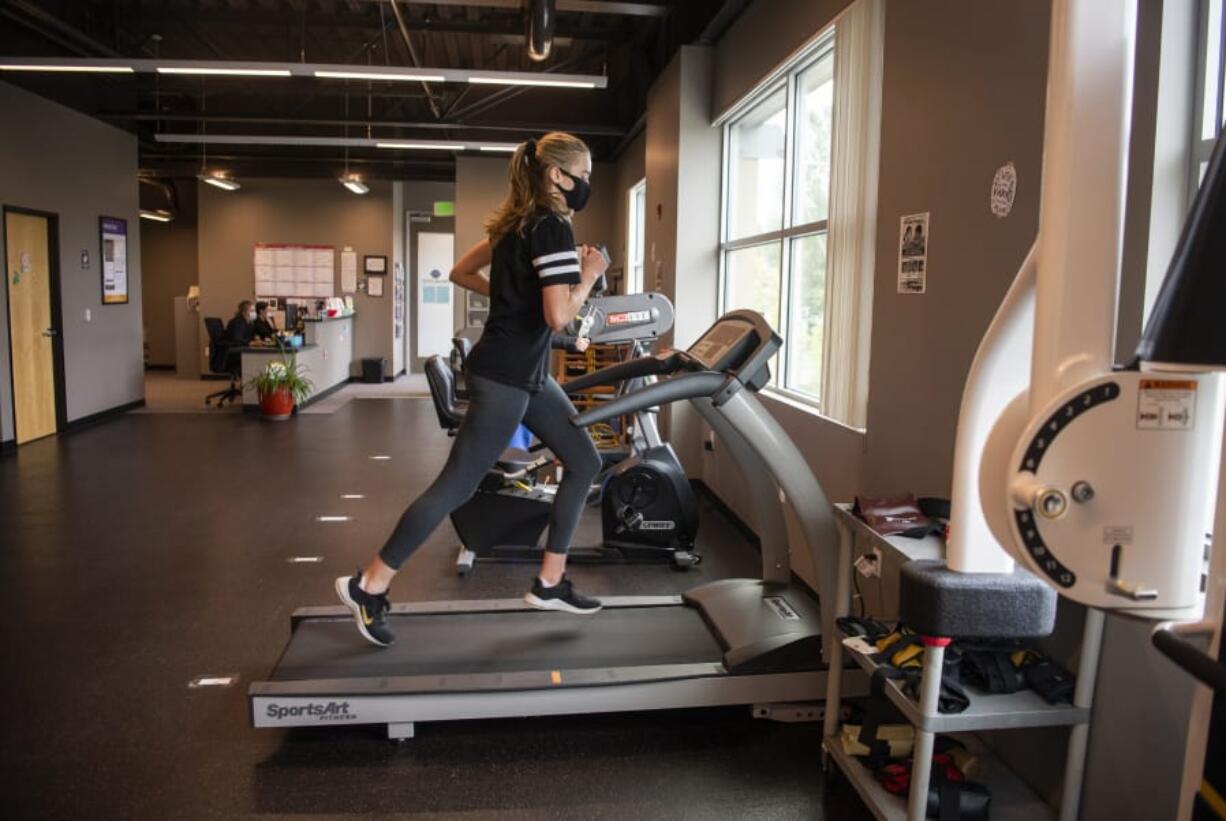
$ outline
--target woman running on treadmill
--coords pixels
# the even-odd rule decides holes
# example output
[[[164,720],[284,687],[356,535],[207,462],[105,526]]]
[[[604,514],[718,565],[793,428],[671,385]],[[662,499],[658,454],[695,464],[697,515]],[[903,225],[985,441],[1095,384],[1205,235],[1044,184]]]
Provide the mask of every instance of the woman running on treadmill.
[[[588,615],[602,609],[600,601],[579,594],[565,575],[567,551],[601,460],[587,433],[569,423],[576,410],[547,369],[553,334],[574,319],[609,262],[595,247],[576,247],[570,220],[588,202],[591,159],[587,145],[572,135],[555,132],[519,145],[510,161],[508,197],[484,226],[488,237],[463,255],[449,276],[456,284],[490,298],[490,310],[483,334],[468,356],[465,367],[470,403],[445,466],[431,486],[406,509],[383,548],[357,575],[336,579],[337,595],[353,611],[359,632],[375,645],[388,646],[395,641],[387,620],[389,583],[410,556],[453,510],[469,499],[488,470],[496,463],[521,421],[563,463],[564,471],[551,511],[546,548],[539,574],[524,599],[528,606]],[[490,265],[489,280],[478,272]]]

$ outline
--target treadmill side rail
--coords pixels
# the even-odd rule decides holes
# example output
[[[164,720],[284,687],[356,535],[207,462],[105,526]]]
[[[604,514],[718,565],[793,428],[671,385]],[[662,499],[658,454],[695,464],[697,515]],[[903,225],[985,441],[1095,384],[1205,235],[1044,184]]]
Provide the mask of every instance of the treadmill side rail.
[[[555,687],[551,689],[469,692],[390,693],[383,695],[288,696],[258,694],[261,685],[253,685],[250,697],[254,727],[286,727],[349,724],[400,724],[427,721],[597,713],[809,701],[824,699],[826,680],[823,670],[797,673],[733,676],[722,674],[703,677],[601,686]],[[852,693],[867,694],[867,679],[862,675],[854,678],[849,670],[844,686]]]

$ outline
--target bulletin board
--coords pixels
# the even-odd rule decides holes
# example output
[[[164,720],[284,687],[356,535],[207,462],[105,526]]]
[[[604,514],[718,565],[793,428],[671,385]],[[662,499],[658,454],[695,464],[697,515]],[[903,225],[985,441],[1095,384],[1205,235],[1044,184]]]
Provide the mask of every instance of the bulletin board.
[[[257,243],[254,249],[254,293],[262,296],[320,298],[333,297],[335,285],[335,262],[336,250],[334,246]]]

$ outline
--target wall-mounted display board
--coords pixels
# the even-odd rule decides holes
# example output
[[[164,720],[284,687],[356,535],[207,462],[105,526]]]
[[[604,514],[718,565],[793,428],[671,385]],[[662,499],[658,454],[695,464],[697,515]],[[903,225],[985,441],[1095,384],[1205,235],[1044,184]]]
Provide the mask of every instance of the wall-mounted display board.
[[[291,297],[312,297],[322,298],[334,296],[335,283],[335,247],[324,245],[308,245],[257,243],[254,250],[254,272],[255,282],[254,293],[260,296]]]

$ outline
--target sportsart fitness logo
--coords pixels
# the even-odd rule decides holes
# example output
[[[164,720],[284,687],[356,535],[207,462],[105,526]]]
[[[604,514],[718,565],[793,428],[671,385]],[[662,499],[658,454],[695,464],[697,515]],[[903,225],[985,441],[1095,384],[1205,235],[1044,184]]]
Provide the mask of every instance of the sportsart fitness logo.
[[[293,717],[306,717],[315,718],[322,722],[340,722],[356,719],[356,715],[350,712],[350,703],[331,701],[326,703],[311,703],[298,705],[284,706],[273,703],[268,705],[266,709],[267,717],[276,720],[281,720]]]

